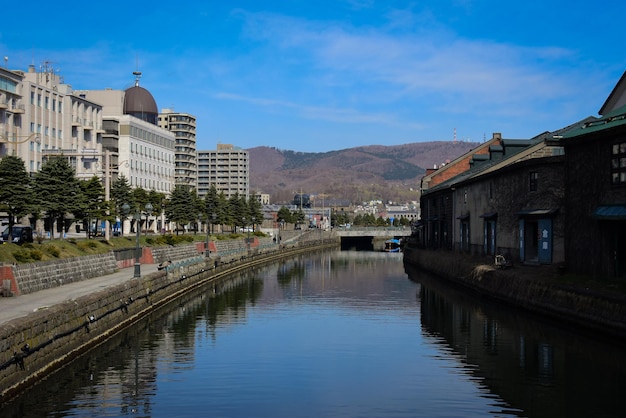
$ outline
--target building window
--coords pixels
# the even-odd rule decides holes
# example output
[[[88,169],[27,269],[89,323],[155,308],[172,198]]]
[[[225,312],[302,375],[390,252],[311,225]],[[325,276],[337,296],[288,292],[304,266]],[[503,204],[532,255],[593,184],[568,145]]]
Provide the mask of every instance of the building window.
[[[626,142],[619,143],[613,144],[612,148],[611,169],[612,184],[626,184]]]
[[[536,172],[530,172],[529,175],[529,191],[537,191],[538,175],[538,173]]]

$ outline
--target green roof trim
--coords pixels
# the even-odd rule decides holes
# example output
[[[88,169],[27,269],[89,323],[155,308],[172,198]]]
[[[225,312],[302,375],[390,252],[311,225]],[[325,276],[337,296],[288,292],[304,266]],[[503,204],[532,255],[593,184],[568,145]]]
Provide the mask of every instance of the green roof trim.
[[[612,129],[619,126],[626,125],[626,105],[625,105],[609,113],[601,118],[594,118],[584,123],[579,127],[567,132],[563,136],[567,138],[577,137],[596,132]]]

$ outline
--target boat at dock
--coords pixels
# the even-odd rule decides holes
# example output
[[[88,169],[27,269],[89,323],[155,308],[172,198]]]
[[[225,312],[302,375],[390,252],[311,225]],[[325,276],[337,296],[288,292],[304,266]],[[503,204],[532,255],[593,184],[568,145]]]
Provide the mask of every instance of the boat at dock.
[[[384,244],[384,251],[387,252],[401,252],[401,240],[396,238],[391,238],[393,239],[386,240]]]

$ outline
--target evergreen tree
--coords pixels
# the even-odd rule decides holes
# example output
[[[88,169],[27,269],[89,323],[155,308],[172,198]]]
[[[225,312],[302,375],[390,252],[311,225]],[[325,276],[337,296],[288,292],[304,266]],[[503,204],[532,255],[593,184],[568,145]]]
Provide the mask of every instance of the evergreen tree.
[[[263,213],[262,206],[259,200],[252,196],[248,200],[248,204],[250,216],[255,220],[253,224],[262,224],[263,220]]]
[[[194,219],[197,223],[196,227],[193,233],[200,232],[202,220],[205,216],[205,209],[204,200],[198,196],[196,189],[191,190],[194,212]]]
[[[281,207],[277,212],[277,221],[282,224],[287,223],[293,223],[293,216],[291,212],[287,207],[283,206],[281,206]]]
[[[222,190],[218,195],[217,202],[217,220],[218,224],[222,225],[227,225],[231,224],[231,215],[229,209],[229,202],[226,196]]]
[[[216,188],[214,184],[211,184],[210,188],[204,199],[204,213],[208,223],[213,223],[217,222],[218,206],[219,202],[218,201],[218,197]],[[213,214],[215,214],[215,219],[213,219]]]
[[[247,214],[248,216],[247,206],[244,199],[243,202],[240,196],[237,192],[228,199],[228,207],[230,218],[229,225],[234,228],[241,226],[245,226],[246,218]]]
[[[194,205],[193,196],[190,191],[189,186],[177,184],[171,194],[169,201],[166,205],[165,212],[169,220],[175,222],[177,226],[176,229],[178,235],[179,232],[179,226],[188,224],[190,222],[195,219],[196,213]]]
[[[113,183],[110,190],[110,196],[111,202],[109,203],[113,216],[119,217],[122,222],[126,219],[128,215],[124,213],[122,208],[124,204],[128,204],[129,206],[133,203],[131,199],[132,195],[131,193],[132,189],[128,180],[124,175],[120,175]]]
[[[137,187],[131,190],[131,203],[129,203],[131,210],[138,211],[142,211],[146,205],[149,201],[149,195],[146,190],[140,187]]]
[[[249,209],[248,201],[244,194],[238,195],[238,200],[237,205],[239,209],[240,213],[242,213],[242,227],[249,227],[252,223],[252,215]]]
[[[148,194],[148,202],[152,205],[153,209],[152,214],[157,217],[162,215],[164,211],[165,206],[167,199],[165,194],[158,192],[152,189]],[[160,229],[164,229],[164,225],[161,223]]]
[[[301,225],[304,223],[305,219],[305,215],[302,209],[300,207],[298,210],[293,212],[292,215],[292,221],[297,225]]]
[[[40,199],[41,209],[45,212],[49,222],[51,238],[54,239],[54,226],[55,220],[59,220],[63,228],[66,214],[72,213],[77,209],[80,193],[80,186],[74,171],[65,158],[61,157],[56,157],[45,161],[40,171],[36,173],[34,180],[34,189],[35,193]]]
[[[98,232],[98,227],[99,221],[105,218],[106,214],[107,204],[104,200],[104,187],[97,176],[93,176],[90,180],[79,180],[79,185],[81,190],[76,207],[73,212],[75,218],[83,221],[87,237],[89,237],[91,220],[95,220],[96,228],[94,232]]]
[[[0,162],[0,207],[8,213],[9,242],[12,242],[12,228],[15,223],[15,218],[20,218],[34,210],[33,195],[30,178],[25,168],[24,162],[21,158],[14,156],[4,156]]]

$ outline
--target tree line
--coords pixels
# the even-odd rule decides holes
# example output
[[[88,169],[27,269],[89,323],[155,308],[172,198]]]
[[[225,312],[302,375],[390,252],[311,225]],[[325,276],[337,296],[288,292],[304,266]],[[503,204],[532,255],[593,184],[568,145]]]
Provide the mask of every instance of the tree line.
[[[85,227],[85,234],[89,237],[90,227],[93,222],[97,225],[102,221],[114,222],[118,220],[132,219],[135,213],[145,213],[146,204],[150,203],[155,216],[164,214],[166,221],[176,223],[178,232],[180,227],[195,222],[203,222],[207,225],[226,225],[236,227],[253,226],[262,222],[263,218],[262,206],[258,200],[237,194],[227,197],[213,185],[204,198],[199,197],[195,189],[187,185],[176,184],[169,197],[154,190],[147,191],[141,187],[132,188],[126,176],[120,176],[111,184],[109,201],[105,200],[105,189],[99,178],[95,175],[87,180],[78,179],[66,158],[54,157],[44,161],[40,170],[32,176],[27,172],[24,161],[16,156],[4,156],[0,162],[0,210],[7,212],[10,235],[15,221],[29,215],[35,220],[44,219],[53,239],[55,222],[60,223],[65,229],[65,220],[71,215]],[[135,228],[141,228],[141,216],[136,222]]]

